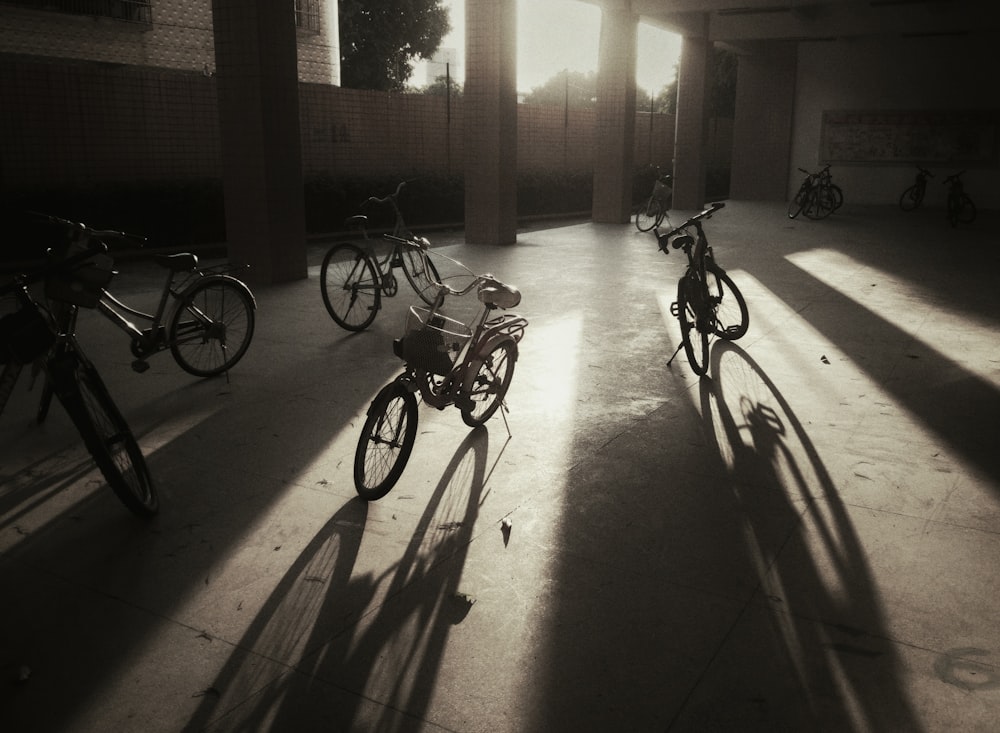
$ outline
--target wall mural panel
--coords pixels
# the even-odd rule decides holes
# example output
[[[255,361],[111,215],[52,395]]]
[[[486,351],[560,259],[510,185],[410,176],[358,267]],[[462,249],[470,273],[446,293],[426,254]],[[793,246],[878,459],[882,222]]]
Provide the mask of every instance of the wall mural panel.
[[[1000,110],[952,110],[930,111],[868,110],[826,110],[822,116],[821,161],[835,163],[849,163],[950,164],[972,166],[996,166],[998,161],[998,129],[1000,125]]]

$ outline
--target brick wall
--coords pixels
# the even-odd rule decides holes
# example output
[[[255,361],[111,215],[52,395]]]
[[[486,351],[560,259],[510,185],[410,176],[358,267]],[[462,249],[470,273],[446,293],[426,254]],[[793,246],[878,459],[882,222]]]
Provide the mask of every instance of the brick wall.
[[[0,189],[119,182],[171,181],[221,177],[215,79],[193,72],[0,55]],[[304,175],[460,174],[464,173],[462,100],[452,100],[450,115],[445,97],[390,94],[305,83],[299,89]],[[521,172],[586,172],[593,169],[594,110],[518,105],[518,165]],[[636,123],[635,162],[669,166],[673,155],[673,116],[638,114]],[[728,156],[730,134],[725,126],[713,148]]]

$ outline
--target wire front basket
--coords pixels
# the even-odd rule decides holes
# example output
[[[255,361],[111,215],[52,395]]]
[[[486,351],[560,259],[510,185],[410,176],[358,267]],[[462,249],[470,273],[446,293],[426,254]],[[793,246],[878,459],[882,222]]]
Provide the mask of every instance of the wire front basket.
[[[411,306],[406,319],[406,328],[402,343],[402,357],[412,367],[439,375],[445,375],[450,372],[471,338],[471,330],[462,322],[438,313],[432,317],[429,309],[417,306]]]

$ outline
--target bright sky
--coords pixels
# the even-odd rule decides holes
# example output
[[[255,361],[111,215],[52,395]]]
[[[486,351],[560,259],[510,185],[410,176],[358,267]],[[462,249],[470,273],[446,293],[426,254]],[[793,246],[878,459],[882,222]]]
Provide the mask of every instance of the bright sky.
[[[564,69],[586,73],[597,70],[601,12],[597,6],[575,0],[518,0],[518,90],[527,93]],[[657,92],[673,80],[680,51],[680,37],[640,22],[638,39],[637,84],[648,92]],[[442,40],[441,49],[454,49],[457,69],[453,72],[456,79],[464,79],[464,54],[465,0],[441,0],[450,12],[452,31]],[[425,65],[418,63],[411,84],[422,87],[427,83]]]

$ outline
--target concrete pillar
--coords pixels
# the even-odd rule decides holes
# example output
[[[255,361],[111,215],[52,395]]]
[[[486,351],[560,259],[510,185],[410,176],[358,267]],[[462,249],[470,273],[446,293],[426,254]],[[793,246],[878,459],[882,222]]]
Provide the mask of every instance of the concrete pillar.
[[[795,92],[797,57],[794,44],[777,44],[770,50],[739,56],[734,127],[730,195],[736,199],[784,201],[787,197]]]
[[[638,19],[628,11],[604,7],[600,38],[594,161],[593,204],[592,217],[595,222],[624,223],[630,220],[631,210],[636,104],[636,55]]]
[[[296,34],[292,0],[213,0],[213,17],[227,240],[230,261],[250,265],[245,278],[258,285],[306,278],[305,218],[299,122]]]
[[[464,91],[465,162],[465,228],[467,243],[508,244],[516,242],[517,209],[516,0],[466,0],[466,77]]]
[[[693,37],[685,36],[682,41],[678,80],[678,92],[675,135],[673,209],[700,209],[704,203],[707,161],[708,95],[712,54],[712,43],[705,37]]]

